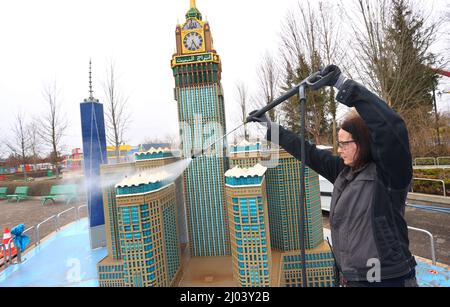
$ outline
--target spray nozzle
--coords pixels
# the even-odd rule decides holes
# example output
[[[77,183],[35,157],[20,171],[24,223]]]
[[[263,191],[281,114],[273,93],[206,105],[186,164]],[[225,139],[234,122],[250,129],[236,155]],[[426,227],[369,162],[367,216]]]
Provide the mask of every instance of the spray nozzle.
[[[194,151],[192,157],[190,158],[195,159],[204,155],[204,150],[202,149],[198,150],[196,150]]]

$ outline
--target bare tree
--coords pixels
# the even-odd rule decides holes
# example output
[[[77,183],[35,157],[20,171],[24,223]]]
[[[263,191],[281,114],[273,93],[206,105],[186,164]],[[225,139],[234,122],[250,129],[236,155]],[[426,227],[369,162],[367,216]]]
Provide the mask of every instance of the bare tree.
[[[41,152],[42,149],[38,132],[39,128],[39,123],[35,120],[33,120],[29,125],[27,129],[29,137],[29,144],[31,159],[33,163],[33,164],[37,164],[38,159],[39,160]]]
[[[356,18],[350,18],[357,45],[353,50],[355,54],[354,61],[355,70],[359,73],[360,79],[383,98],[391,106],[401,113],[411,107],[424,102],[423,93],[431,93],[433,74],[429,67],[436,64],[436,57],[430,53],[430,47],[436,40],[436,31],[442,21],[432,21],[428,23],[419,8],[420,4],[414,1],[414,11],[411,3],[406,0],[389,1],[385,0],[374,1],[368,0],[356,0]],[[431,94],[427,99],[431,107]]]
[[[10,149],[12,155],[16,157],[17,161],[24,166],[24,180],[26,181],[27,178],[26,169],[27,156],[29,148],[29,144],[28,131],[26,126],[25,117],[23,113],[19,112],[16,115],[16,122],[12,125],[11,130],[13,134],[11,139],[6,142],[6,146]]]
[[[259,94],[257,94],[255,99],[256,105],[258,109],[263,107],[273,101],[278,93],[280,80],[280,72],[277,64],[273,56],[268,53],[266,53],[262,60],[262,62],[257,71],[258,76],[259,90]],[[269,116],[272,121],[277,121],[277,118],[275,109],[273,109],[268,112]]]
[[[248,91],[246,86],[242,81],[238,81],[236,84],[236,88],[238,97],[238,103],[240,112],[239,115],[239,122],[240,124],[244,124],[248,115]],[[244,125],[243,130],[244,128],[244,139],[247,140],[249,138],[247,125]]]
[[[282,51],[285,68],[285,72],[283,90],[288,90],[310,75],[310,74],[319,70],[323,67],[321,33],[319,19],[311,1],[306,1],[298,4],[298,10],[289,13],[283,23],[281,36],[282,42]],[[307,91],[307,112],[306,117],[307,131],[310,137],[314,139],[317,144],[323,143],[328,138],[329,130],[329,125],[325,113],[328,100],[326,90],[314,91]],[[300,115],[298,98],[294,97],[282,106],[284,119],[289,128],[295,132],[299,132]]]
[[[118,77],[117,77],[114,63],[112,62],[107,70],[106,79],[104,83],[104,89],[107,100],[107,106],[105,114],[106,116],[106,128],[107,142],[115,147],[116,156],[117,162],[120,162],[120,146],[124,141],[125,133],[130,123],[130,116],[127,112],[128,102],[128,97],[124,97],[117,82]]]
[[[5,144],[11,151],[13,155],[17,157],[20,162],[23,166],[24,174],[24,180],[27,181],[27,174],[26,170],[27,156],[29,149],[29,145],[30,141],[28,136],[27,125],[25,121],[25,117],[23,113],[19,112],[16,115],[14,124],[11,126],[12,135],[11,139]]]
[[[61,142],[68,125],[67,120],[61,110],[60,104],[58,100],[58,94],[55,81],[54,86],[48,85],[44,88],[43,93],[44,98],[47,104],[47,110],[38,121],[39,125],[38,133],[46,145],[48,145],[51,149],[51,160],[56,169],[56,177],[59,178],[59,169],[58,165],[60,161],[59,153],[61,149]]]
[[[2,136],[0,139],[0,159],[6,159],[6,158],[9,154],[9,150],[7,146],[6,147],[7,140],[4,131],[0,131],[0,133]]]
[[[323,65],[336,64],[343,68],[343,66],[345,55],[341,43],[341,27],[334,16],[336,15],[331,12],[335,12],[337,8],[334,4],[319,2],[319,26],[322,58],[325,63]],[[336,118],[338,105],[335,99],[335,91],[332,86],[328,89],[328,100],[327,105],[332,121],[332,141],[334,153],[337,153],[337,120]]]
[[[430,48],[436,41],[436,34],[443,21],[439,19],[429,20],[423,10],[420,2],[412,0],[381,0],[377,1],[365,0],[354,0],[354,17],[349,16],[353,29],[356,42],[353,49],[354,57],[354,70],[358,72],[361,80],[377,93],[394,109],[403,116],[410,132],[410,138],[413,154],[424,151],[418,149],[422,146],[434,147],[436,144],[428,143],[422,138],[430,136],[429,123],[432,119],[433,97],[432,93],[437,83],[437,76],[433,68],[439,68],[439,60],[436,54],[431,53]],[[436,113],[434,130],[439,138],[438,117]]]
[[[389,67],[386,44],[386,28],[389,17],[389,5],[388,0],[371,1],[367,0],[356,0],[349,5],[347,1],[342,0],[341,4],[342,12],[346,13],[346,18],[349,22],[353,33],[349,33],[350,38],[347,43],[348,46],[357,45],[353,48],[349,48],[348,51],[353,53],[353,62],[351,63],[353,70],[358,78],[363,81],[364,84],[384,98],[388,96],[384,85],[386,82],[384,76],[388,75]]]
[[[148,137],[144,139],[144,144],[168,144],[169,148],[170,147],[175,144],[176,144],[178,138],[176,135],[168,134],[163,135],[165,136],[159,137]]]

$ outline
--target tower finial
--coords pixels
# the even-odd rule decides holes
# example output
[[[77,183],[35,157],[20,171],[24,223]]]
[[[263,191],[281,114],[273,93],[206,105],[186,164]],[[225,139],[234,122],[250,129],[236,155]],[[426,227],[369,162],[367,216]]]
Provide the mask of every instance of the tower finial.
[[[186,15],[186,19],[192,18],[196,18],[200,20],[202,20],[202,16],[198,9],[197,9],[196,5],[196,1],[194,0],[190,0],[190,7]]]
[[[91,60],[90,58],[89,67],[89,91],[90,95],[89,98],[91,101],[94,100],[92,86],[92,75],[91,77],[92,71],[91,67],[92,65]]]

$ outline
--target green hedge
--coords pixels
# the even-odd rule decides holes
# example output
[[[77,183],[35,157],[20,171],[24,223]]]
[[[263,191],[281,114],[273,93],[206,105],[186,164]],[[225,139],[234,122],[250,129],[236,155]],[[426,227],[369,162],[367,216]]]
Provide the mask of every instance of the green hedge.
[[[41,170],[37,171],[33,171],[27,172],[27,178],[36,178],[47,177],[47,174],[48,170]],[[19,180],[23,180],[24,176],[23,172],[21,173],[7,174],[3,174],[1,175],[5,176],[7,181]],[[2,183],[2,181],[0,181],[0,186]]]
[[[413,191],[416,193],[432,194],[437,195],[443,196],[444,195],[443,191],[443,187],[442,183],[438,182],[423,181],[415,180],[413,184]],[[450,180],[447,180],[443,182],[445,182],[446,194],[448,196],[450,196]]]
[[[72,184],[76,184],[78,187],[78,194],[81,196],[85,194],[85,189],[84,182],[83,178],[77,179],[67,180],[59,179],[51,178],[53,179],[42,180],[30,182],[16,181],[18,182],[0,182],[0,187],[8,187],[8,194],[13,194],[17,186],[29,186],[29,191],[28,196],[42,196],[49,195],[52,185]]]
[[[422,178],[431,179],[444,180],[447,196],[450,196],[450,169],[422,169],[418,170],[414,170],[413,177],[416,178]],[[437,182],[414,180],[413,185],[414,192],[430,194],[443,195],[442,183]]]
[[[450,165],[450,158],[442,158],[438,160],[439,164],[440,165]]]
[[[417,160],[414,159],[414,161],[418,166],[423,165],[435,165],[435,159],[431,158],[420,158]]]
[[[445,180],[450,179],[450,169],[415,169],[413,173],[415,178],[421,178],[438,179]]]

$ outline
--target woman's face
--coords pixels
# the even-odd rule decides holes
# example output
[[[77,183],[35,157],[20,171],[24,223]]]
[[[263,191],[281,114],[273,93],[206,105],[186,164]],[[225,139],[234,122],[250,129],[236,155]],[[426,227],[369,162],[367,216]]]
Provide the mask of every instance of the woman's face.
[[[338,153],[343,160],[344,160],[344,164],[351,167],[354,166],[354,162],[356,159],[357,149],[357,145],[355,141],[353,139],[352,135],[346,131],[342,129],[338,132]]]

